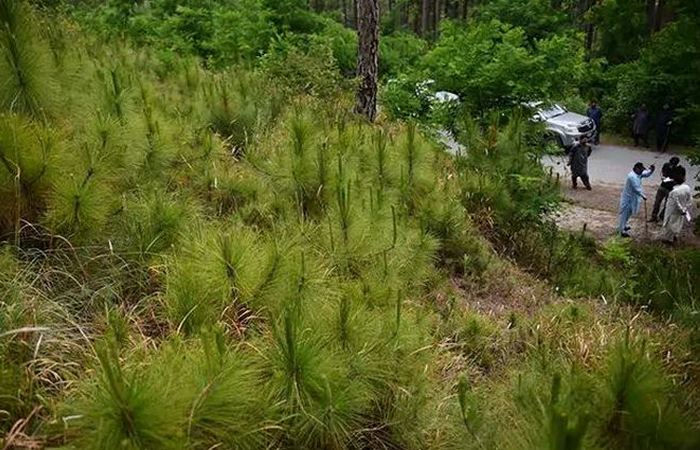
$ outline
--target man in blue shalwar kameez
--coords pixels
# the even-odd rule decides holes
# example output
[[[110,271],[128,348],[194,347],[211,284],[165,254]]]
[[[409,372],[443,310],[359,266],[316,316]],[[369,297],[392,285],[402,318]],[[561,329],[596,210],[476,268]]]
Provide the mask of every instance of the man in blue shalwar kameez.
[[[634,165],[633,169],[627,176],[624,189],[621,195],[620,204],[618,232],[622,237],[629,237],[628,232],[630,228],[627,224],[630,218],[639,211],[640,203],[640,199],[647,200],[642,187],[642,179],[651,176],[655,170],[655,166],[651,165],[647,170],[640,161]]]

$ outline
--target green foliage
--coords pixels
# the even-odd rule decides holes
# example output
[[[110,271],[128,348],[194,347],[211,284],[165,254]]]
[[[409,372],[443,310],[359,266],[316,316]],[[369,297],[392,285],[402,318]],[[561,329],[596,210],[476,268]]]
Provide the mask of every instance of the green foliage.
[[[319,45],[327,45],[332,49],[333,57],[337,66],[341,73],[347,77],[354,78],[356,71],[358,42],[357,44],[357,33],[332,20],[327,20],[322,31],[316,35],[311,36],[311,41]]]
[[[689,17],[670,24],[654,36],[647,45],[643,47],[637,60],[616,66],[609,71],[607,85],[615,91],[611,99],[610,121],[617,129],[627,129],[629,116],[640,104],[646,103],[652,112],[660,111],[664,103],[669,103],[674,108],[675,120],[673,134],[689,141],[700,132],[697,126],[699,114],[700,94],[698,87],[698,73],[697,62],[700,58],[700,41],[692,31],[698,24]]]
[[[36,124],[20,115],[0,115],[0,194],[3,200],[0,210],[0,229],[5,233],[19,229],[19,223],[22,218],[37,219],[45,203],[52,179],[55,175],[55,166],[52,164],[62,153],[53,130]]]
[[[553,8],[551,2],[544,0],[495,0],[482,3],[476,10],[476,20],[483,22],[488,22],[495,19],[513,26],[522,28],[533,45],[538,40],[550,37],[566,31],[567,27],[567,18],[565,13],[562,9]]]
[[[0,71],[3,75],[3,81],[0,85],[0,108],[3,112],[25,114],[37,119],[45,119],[56,114],[56,88],[49,50],[46,44],[36,32],[36,28],[40,26],[26,3],[21,0],[7,0],[0,3]]]
[[[118,226],[119,239],[116,245],[123,251],[138,258],[148,258],[165,252],[175,243],[184,226],[188,213],[188,206],[185,199],[177,199],[174,195],[165,193],[153,188],[150,192],[140,192],[126,199],[122,206],[122,212]]]
[[[581,50],[576,50],[572,40],[561,35],[538,40],[532,47],[528,45],[525,33],[522,29],[493,20],[466,27],[450,22],[444,24],[440,37],[435,46],[424,58],[423,63],[427,71],[435,78],[439,87],[459,94],[463,100],[477,110],[513,105],[519,101],[564,96],[581,77],[583,68],[583,56]]]
[[[455,127],[468,152],[455,159],[440,151],[417,123],[370,125],[350,115],[350,94],[337,69],[351,72],[355,34],[307,10],[303,2],[210,1],[142,3],[110,2],[93,12],[97,26],[109,27],[110,43],[41,14],[36,22],[56,25],[43,32],[60,90],[52,92],[61,108],[60,117],[17,111],[0,116],[0,205],[3,239],[14,243],[0,249],[0,429],[6,446],[151,449],[322,449],[595,448],[615,442],[605,427],[616,412],[610,392],[642,393],[626,400],[621,443],[693,447],[689,428],[674,399],[693,387],[669,388],[665,378],[685,371],[687,354],[680,349],[654,378],[631,389],[600,387],[624,385],[617,362],[604,365],[607,324],[598,323],[606,308],[572,302],[554,318],[539,318],[538,304],[558,300],[548,289],[520,290],[526,277],[510,280],[516,269],[500,256],[509,256],[572,295],[598,295],[644,302],[641,285],[661,309],[683,304],[687,323],[692,323],[694,254],[647,261],[643,251],[614,241],[599,248],[586,237],[557,234],[548,217],[557,200],[557,184],[540,168],[538,132],[516,114],[479,123],[461,116]],[[565,42],[554,36],[532,42],[523,31],[494,26],[492,44],[541,69],[556,73]],[[386,73],[407,70],[425,42],[396,33],[388,41],[391,64]],[[532,297],[532,318],[507,309],[515,296]],[[202,67],[238,62],[261,64],[213,72]],[[625,367],[642,367],[636,352],[624,350]],[[642,433],[653,420],[670,430]],[[648,331],[659,342],[675,327],[656,333]],[[642,283],[653,271],[659,281]],[[506,327],[498,309],[511,316]],[[283,32],[270,44],[271,30]]]
[[[468,119],[461,125],[460,139],[467,147],[466,156],[460,158],[461,198],[465,208],[475,216],[481,226],[502,234],[505,239],[512,239],[518,231],[543,226],[546,222],[545,213],[551,210],[557,201],[556,184],[551,181],[539,164],[538,149],[530,144],[533,140],[528,136],[532,131],[517,114],[501,132],[494,122],[487,130],[482,131]]]
[[[217,67],[253,59],[266,50],[273,36],[275,29],[271,21],[271,13],[261,0],[233,0],[223,3],[204,1],[181,2],[176,5],[166,0],[152,2],[134,7],[119,0],[103,3],[96,11],[91,11],[90,20],[85,19],[91,26],[108,35],[126,34],[137,42],[149,44],[159,49],[165,59],[171,59],[173,55],[195,54]],[[77,9],[78,16],[86,13]]]
[[[320,31],[322,27],[322,21],[319,16],[308,10],[307,3],[303,0],[264,0],[264,5],[272,11],[272,18],[278,30],[282,32],[303,33],[312,33]]]
[[[644,3],[631,0],[606,0],[595,6],[593,13],[601,31],[599,41],[600,51],[607,60],[614,64],[626,62],[636,59],[648,33],[648,26]]]
[[[100,363],[99,377],[87,392],[84,406],[79,406],[85,428],[85,443],[89,448],[108,449],[120,447],[131,449],[144,449],[148,448],[161,449],[177,448],[183,436],[177,425],[178,415],[182,414],[183,402],[182,393],[177,391],[171,383],[166,382],[156,373],[141,374],[138,370],[123,367],[118,355],[112,346],[108,343],[97,349],[98,358]],[[161,408],[166,403],[169,408]]]
[[[509,372],[507,382],[491,384],[488,391],[469,392],[460,381],[459,399],[461,409],[473,413],[468,425],[471,435],[480,442],[474,448],[492,447],[518,449],[535,448],[565,449],[600,448],[691,448],[698,443],[688,419],[681,410],[676,388],[670,384],[660,368],[660,358],[645,346],[643,339],[632,335],[629,329],[608,337],[613,341],[602,345],[604,360],[599,364],[582,364],[574,355],[568,355],[555,336],[539,332],[530,354],[517,369]],[[591,325],[580,317],[567,325],[568,332],[576,334],[575,327]],[[479,408],[483,415],[473,416],[474,408]]]
[[[203,87],[205,99],[211,106],[206,113],[208,125],[224,139],[226,143],[230,145],[233,154],[238,155],[244,152],[249,143],[255,139],[257,134],[276,117],[277,104],[280,100],[276,92],[272,89],[266,89],[261,80],[257,80],[250,74],[231,72],[222,74]]]
[[[668,386],[659,370],[645,353],[645,341],[635,342],[628,336],[618,343],[611,352],[607,363],[606,382],[609,410],[607,425],[611,438],[618,441],[624,448],[689,448],[696,444],[697,437],[693,435],[684,417],[671,400],[661,404],[657,400]]]
[[[379,68],[380,76],[388,78],[410,73],[413,69],[419,65],[420,58],[426,51],[428,47],[427,42],[420,38],[412,34],[404,32],[396,32],[391,34],[383,36],[380,40],[379,55]]]
[[[429,104],[417,95],[415,90],[418,77],[414,75],[408,76],[403,75],[396,79],[389,80],[384,87],[382,94],[383,104],[388,110],[391,117],[398,119],[416,119],[426,114],[429,110]]]
[[[332,48],[326,43],[319,41],[311,42],[309,46],[301,47],[287,41],[278,41],[261,60],[261,66],[274,80],[284,80],[284,90],[291,94],[301,94],[327,96],[335,92],[342,83],[338,71]]]

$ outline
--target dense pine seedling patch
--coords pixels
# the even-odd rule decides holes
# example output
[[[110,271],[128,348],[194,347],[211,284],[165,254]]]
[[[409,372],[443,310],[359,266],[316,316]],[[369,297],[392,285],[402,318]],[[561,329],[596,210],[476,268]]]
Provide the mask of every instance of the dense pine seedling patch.
[[[697,448],[698,336],[692,327],[662,324],[661,319],[624,304],[645,304],[640,289],[622,282],[630,258],[649,258],[640,251],[612,243],[606,248],[572,237],[551,240],[545,214],[557,206],[557,184],[540,168],[529,125],[516,116],[482,129],[468,119],[457,125],[469,153],[453,158],[442,151],[419,125],[382,120],[372,125],[351,114],[351,94],[321,77],[298,89],[281,75],[305,65],[213,71],[194,59],[155,57],[151,47],[98,39],[60,18],[48,18],[20,0],[2,0],[0,7],[0,435],[0,447],[27,449],[270,449]],[[693,323],[694,286],[662,293],[663,280],[680,279],[679,271],[666,268],[652,291],[660,312],[676,311],[677,323]],[[561,286],[566,295],[583,297],[614,293],[609,307],[584,298],[574,302],[557,295],[547,281]],[[567,268],[561,255],[573,248],[576,254]]]

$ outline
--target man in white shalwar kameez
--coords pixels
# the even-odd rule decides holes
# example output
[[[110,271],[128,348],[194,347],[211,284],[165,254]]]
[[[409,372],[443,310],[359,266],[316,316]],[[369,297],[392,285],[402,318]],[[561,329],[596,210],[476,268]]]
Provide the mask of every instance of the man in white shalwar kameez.
[[[691,222],[690,211],[692,204],[692,192],[690,186],[685,183],[686,171],[682,166],[677,166],[674,170],[672,177],[675,180],[676,184],[669,194],[664,217],[663,226],[660,236],[661,240],[670,243],[676,242],[686,222]]]

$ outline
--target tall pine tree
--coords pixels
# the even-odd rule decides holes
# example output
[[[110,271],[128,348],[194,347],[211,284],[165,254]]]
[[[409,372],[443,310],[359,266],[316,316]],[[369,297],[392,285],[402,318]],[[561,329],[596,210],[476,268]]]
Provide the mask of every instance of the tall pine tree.
[[[360,80],[360,84],[357,94],[356,112],[363,115],[370,121],[374,121],[376,116],[377,92],[378,64],[379,26],[379,0],[358,0],[358,38],[359,43],[357,73]]]

